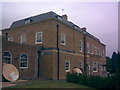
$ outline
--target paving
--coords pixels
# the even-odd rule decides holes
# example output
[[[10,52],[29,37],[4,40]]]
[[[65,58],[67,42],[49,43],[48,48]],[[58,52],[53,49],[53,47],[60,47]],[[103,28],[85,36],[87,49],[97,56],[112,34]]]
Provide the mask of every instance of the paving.
[[[18,81],[10,82],[0,82],[0,88],[11,87],[9,86],[21,85],[25,84],[29,84],[31,83],[27,80],[16,80]],[[2,84],[2,85],[1,86],[1,84]]]

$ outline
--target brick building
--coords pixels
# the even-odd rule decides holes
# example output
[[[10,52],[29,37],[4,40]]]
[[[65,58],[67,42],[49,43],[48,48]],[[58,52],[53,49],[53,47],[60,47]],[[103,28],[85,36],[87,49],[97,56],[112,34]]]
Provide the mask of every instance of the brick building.
[[[81,28],[73,23],[67,20],[67,15],[64,15],[60,16],[53,12],[49,12],[43,14],[31,17],[13,22],[10,28],[2,30],[3,42],[3,48],[2,52],[3,56],[3,62],[8,63],[10,63],[16,66],[20,73],[20,78],[22,79],[26,79],[39,78],[37,77],[48,79],[55,79],[53,80],[60,79],[65,79],[66,77],[66,72],[72,72],[73,68],[76,67],[81,68],[82,72],[90,75],[98,75],[105,76],[106,74],[106,56],[105,45],[98,39],[86,31],[86,28]]]

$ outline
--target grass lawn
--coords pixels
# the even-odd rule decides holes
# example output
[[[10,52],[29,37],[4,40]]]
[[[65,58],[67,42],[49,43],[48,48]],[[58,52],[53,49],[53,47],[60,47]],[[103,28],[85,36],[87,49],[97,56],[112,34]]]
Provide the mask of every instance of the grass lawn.
[[[21,85],[11,86],[11,88],[90,88],[90,87],[78,84],[70,83],[66,81],[60,80],[61,81],[47,80],[34,80],[29,82],[31,83],[26,85]],[[93,89],[92,87],[91,89]]]

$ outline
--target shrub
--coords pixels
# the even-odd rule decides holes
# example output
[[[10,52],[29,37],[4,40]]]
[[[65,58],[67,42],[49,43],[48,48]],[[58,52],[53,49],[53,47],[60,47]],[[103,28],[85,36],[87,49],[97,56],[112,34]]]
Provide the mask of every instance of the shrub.
[[[88,85],[88,79],[87,75],[83,74],[76,75],[78,76],[78,82],[84,85]]]
[[[94,76],[89,76],[82,74],[78,74],[80,75],[68,73],[67,76],[67,80],[68,82],[77,83],[85,85],[96,88],[110,88],[115,89],[116,88],[120,88],[120,74],[109,77]]]

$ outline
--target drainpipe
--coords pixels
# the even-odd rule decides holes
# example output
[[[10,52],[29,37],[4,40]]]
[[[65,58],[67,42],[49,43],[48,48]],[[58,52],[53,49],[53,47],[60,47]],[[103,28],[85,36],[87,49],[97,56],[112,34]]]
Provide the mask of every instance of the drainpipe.
[[[39,73],[40,69],[40,58],[41,54],[40,56],[41,52],[42,51],[38,50],[38,72],[37,76],[39,79],[40,75],[39,76],[40,72]]]
[[[38,71],[37,75],[38,79],[40,76],[40,71],[42,71],[40,67],[42,66],[40,66],[41,64],[42,59],[41,56],[42,58],[41,54],[44,49],[43,45],[42,47],[41,45],[38,49],[38,64],[37,62],[38,66],[37,64],[38,68],[37,73]]]
[[[82,28],[84,36],[83,38],[84,40],[84,73],[87,74],[87,65],[86,52],[86,28],[84,28],[86,27]]]
[[[58,50],[57,57],[57,80],[59,80],[59,65],[60,61],[59,56],[59,25],[57,23],[57,52]]]

